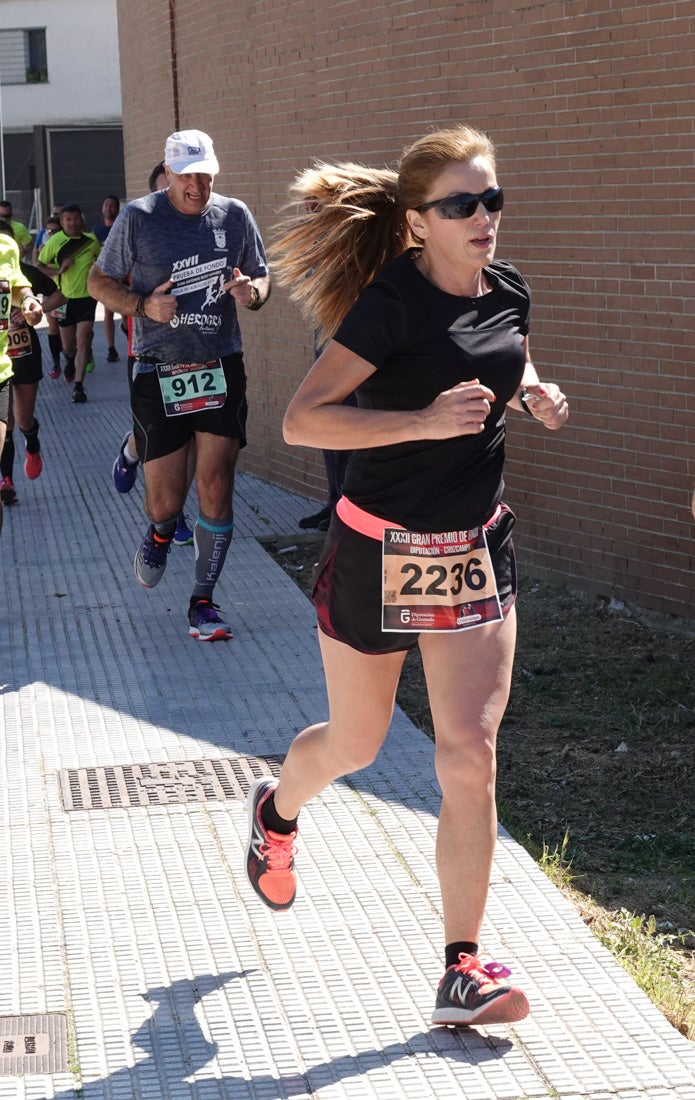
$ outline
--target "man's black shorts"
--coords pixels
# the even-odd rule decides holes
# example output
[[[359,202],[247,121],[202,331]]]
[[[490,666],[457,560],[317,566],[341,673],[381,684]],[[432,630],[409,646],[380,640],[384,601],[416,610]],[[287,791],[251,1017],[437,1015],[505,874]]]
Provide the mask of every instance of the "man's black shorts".
[[[58,320],[59,327],[68,327],[73,326],[81,322],[89,321],[93,322],[95,318],[96,304],[96,300],[90,297],[69,299],[66,305],[66,310],[64,318]]]
[[[246,446],[246,422],[247,418],[246,379],[242,353],[223,357],[220,361],[224,370],[227,392],[225,403],[221,408],[166,417],[156,370],[138,373],[131,384],[131,404],[137,453],[141,461],[145,462],[171,454],[183,447],[197,431],[239,440],[241,448]],[[134,360],[129,358],[129,376],[132,377],[132,367]]]

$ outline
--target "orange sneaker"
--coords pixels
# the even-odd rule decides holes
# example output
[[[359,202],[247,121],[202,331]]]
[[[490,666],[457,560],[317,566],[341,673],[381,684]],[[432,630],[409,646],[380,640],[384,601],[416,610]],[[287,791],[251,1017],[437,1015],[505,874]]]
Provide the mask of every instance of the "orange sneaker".
[[[432,1017],[432,1024],[455,1026],[477,1024],[502,1024],[520,1021],[529,1014],[530,1008],[528,1001],[522,990],[509,985],[505,979],[510,976],[511,971],[499,963],[491,962],[484,964],[478,957],[460,953],[458,963],[447,969],[439,985],[435,1007]]]
[[[261,807],[278,784],[273,777],[262,777],[250,786],[248,797],[249,836],[246,853],[246,865],[248,877],[254,890],[265,904],[273,910],[282,911],[290,908],[296,897],[296,876],[294,869],[295,842],[298,830],[286,835],[267,830],[261,818]]]

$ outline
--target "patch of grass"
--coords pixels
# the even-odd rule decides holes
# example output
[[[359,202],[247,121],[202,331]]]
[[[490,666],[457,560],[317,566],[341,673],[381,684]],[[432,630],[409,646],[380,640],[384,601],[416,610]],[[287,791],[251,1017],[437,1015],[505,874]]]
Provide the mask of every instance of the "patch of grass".
[[[556,845],[551,851],[548,845],[544,843],[540,857],[537,861],[540,867],[556,886],[563,890],[569,890],[572,886],[574,878],[571,868],[571,859],[567,859],[567,853],[569,841],[569,834],[567,830],[560,845]]]
[[[692,966],[684,968],[682,958],[677,949],[683,947],[685,940],[684,936],[659,931],[654,916],[635,915],[622,908],[618,913],[604,913],[592,922],[592,929],[596,935],[676,1028],[687,1037],[695,1037],[695,973]]]

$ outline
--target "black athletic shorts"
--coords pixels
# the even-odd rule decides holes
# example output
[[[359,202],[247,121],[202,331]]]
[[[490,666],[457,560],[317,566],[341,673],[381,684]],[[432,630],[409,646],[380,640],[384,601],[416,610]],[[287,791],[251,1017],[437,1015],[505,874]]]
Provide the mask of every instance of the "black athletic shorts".
[[[40,356],[32,355],[18,359],[13,359],[13,372],[12,383],[16,385],[25,385],[34,384],[40,382],[43,377],[42,365]]]
[[[25,354],[12,357],[13,372],[12,383],[16,385],[28,385],[40,382],[43,376],[41,346],[35,332],[27,331],[26,336],[30,341],[30,350]]]
[[[221,358],[226,382],[227,394],[222,408],[166,417],[156,370],[138,373],[131,385],[131,404],[137,453],[141,461],[145,462],[171,454],[183,447],[197,431],[239,440],[241,448],[246,446],[246,422],[247,416],[246,379],[242,353]],[[129,374],[132,378],[132,365],[134,360],[129,358]]]
[[[312,597],[317,612],[319,628],[329,636],[367,654],[383,654],[411,649],[418,643],[418,632],[383,632],[381,628],[382,580],[382,542],[349,528],[334,512],[322,554],[316,569]],[[506,507],[497,519],[486,528],[487,541],[503,612],[507,613],[515,603],[517,589],[517,579],[514,549],[511,536],[516,517]]]
[[[65,316],[58,321],[59,327],[69,327],[81,322],[89,321],[93,322],[95,320],[96,300],[90,297],[68,299],[66,306]]]

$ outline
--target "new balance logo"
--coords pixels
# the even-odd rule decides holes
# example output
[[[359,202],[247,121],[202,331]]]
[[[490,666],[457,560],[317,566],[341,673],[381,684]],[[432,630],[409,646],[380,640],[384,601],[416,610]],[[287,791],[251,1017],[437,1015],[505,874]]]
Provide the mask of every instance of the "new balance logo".
[[[450,994],[451,999],[457,998],[463,1006],[465,1003],[465,999],[469,989],[476,984],[469,980],[464,982],[463,976],[458,976],[451,987]]]

